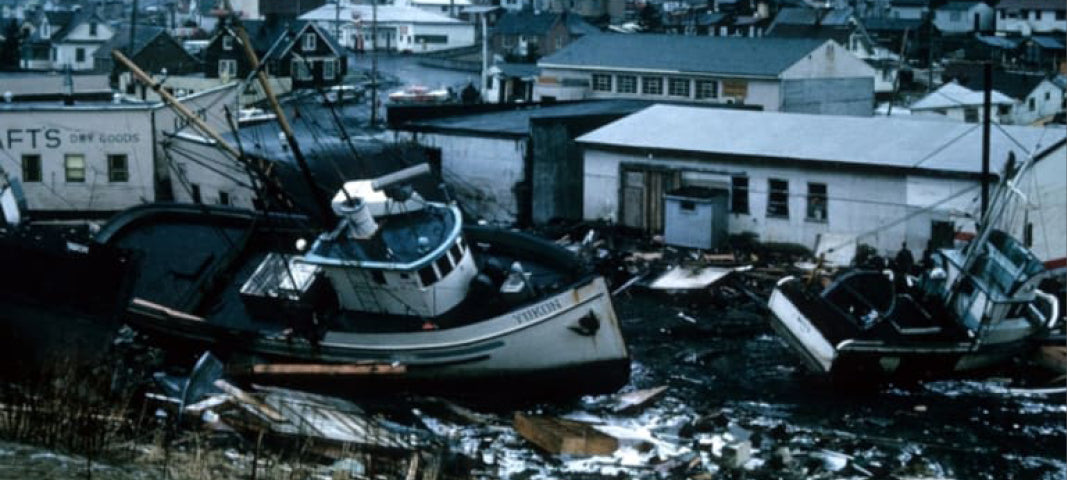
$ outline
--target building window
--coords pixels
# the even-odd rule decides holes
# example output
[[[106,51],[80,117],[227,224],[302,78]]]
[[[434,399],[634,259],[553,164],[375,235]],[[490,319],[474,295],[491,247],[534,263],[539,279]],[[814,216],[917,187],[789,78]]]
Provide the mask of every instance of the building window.
[[[1036,10],[1035,13],[1035,20],[1041,20],[1042,18],[1042,11],[1040,10]]]
[[[232,59],[223,59],[218,61],[218,73],[219,77],[235,77],[237,73],[237,64],[236,60]]]
[[[231,201],[229,193],[227,192],[220,191],[219,193],[218,202],[221,205],[230,205]]]
[[[641,77],[642,87],[642,93],[648,95],[663,95],[663,77]]]
[[[827,188],[826,184],[818,183],[808,183],[807,216],[808,220],[824,222],[827,221]]]
[[[303,36],[302,49],[305,51],[312,51],[316,49],[316,37],[314,33],[307,33]]]
[[[969,122],[971,123],[978,122],[978,112],[977,108],[971,107],[964,109],[964,117],[965,122]]]
[[[90,22],[89,27],[89,35],[94,37],[97,36],[97,30],[98,24],[95,22]]]
[[[84,182],[86,173],[85,164],[85,158],[83,154],[65,154],[65,177],[67,182]]]
[[[769,217],[788,218],[789,214],[788,203],[788,181],[779,179],[769,179],[768,182],[769,189],[768,193],[767,216]]]
[[[113,154],[107,156],[108,162],[109,182],[127,182],[129,179],[129,169],[127,155],[123,154]]]
[[[225,50],[232,50],[233,48],[233,37],[229,35],[224,35],[222,38],[222,48]]]
[[[295,57],[292,61],[292,67],[293,77],[298,80],[311,80],[311,73],[306,62]]]
[[[690,96],[690,79],[673,78],[669,78],[669,95],[673,96],[688,97]]]
[[[198,204],[202,203],[200,186],[197,184],[190,184],[190,196],[193,203]]]
[[[629,93],[633,94],[637,93],[637,80],[636,76],[628,75],[619,75],[617,78],[617,89],[618,93]]]
[[[323,60],[323,80],[333,80],[336,75],[336,60],[331,59]]]
[[[742,176],[734,176],[732,179],[731,204],[731,212],[739,214],[749,214],[749,181],[748,177]]]
[[[603,74],[594,74],[592,77],[592,89],[595,91],[612,92],[612,79],[611,75]]]
[[[84,48],[76,48],[75,51],[75,61],[79,63],[84,62],[86,57]]]
[[[713,99],[718,97],[718,82],[711,80],[696,80],[696,99]]]
[[[1030,111],[1035,111],[1036,107],[1036,103],[1034,98],[1030,97],[1027,102],[1029,112]]]
[[[996,108],[998,109],[998,114],[1002,116],[1010,114],[1011,106],[1009,105],[1000,105]]]
[[[41,156],[37,154],[24,154],[22,157],[22,182],[38,182],[42,181],[42,173]]]
[[[1057,10],[1055,14],[1056,21],[1057,20],[1063,20],[1067,19],[1067,11],[1063,10]]]

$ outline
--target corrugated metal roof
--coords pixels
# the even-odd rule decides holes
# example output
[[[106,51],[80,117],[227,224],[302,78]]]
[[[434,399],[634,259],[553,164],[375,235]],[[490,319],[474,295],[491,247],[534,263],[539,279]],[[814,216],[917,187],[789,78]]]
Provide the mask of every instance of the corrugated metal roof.
[[[980,91],[974,91],[962,86],[955,82],[951,82],[946,84],[910,105],[911,110],[922,110],[937,109],[967,106],[981,106],[984,102],[984,93]],[[995,105],[1016,103],[1013,99],[994,89],[991,94],[991,102]]]
[[[762,38],[656,35],[598,34],[585,36],[540,61],[539,66],[588,67],[614,68],[775,77],[824,43],[826,40],[783,38]]]
[[[734,155],[858,165],[930,170],[958,173],[981,173],[981,124],[930,121],[893,117],[861,117],[741,111],[665,105],[656,105],[578,137],[578,143],[640,149],[657,149],[711,154]],[[999,125],[992,129],[990,158],[998,171],[1010,151],[1025,159],[1031,149],[1040,151],[1065,139],[1065,129],[1061,126],[1043,128]]]

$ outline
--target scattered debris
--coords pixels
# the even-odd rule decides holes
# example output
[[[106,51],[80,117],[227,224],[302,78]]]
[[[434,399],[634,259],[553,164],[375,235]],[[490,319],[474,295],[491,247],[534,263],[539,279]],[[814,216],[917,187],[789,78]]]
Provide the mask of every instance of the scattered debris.
[[[630,412],[642,408],[668,389],[666,385],[652,388],[639,390],[617,395],[617,403],[613,409],[615,413]]]

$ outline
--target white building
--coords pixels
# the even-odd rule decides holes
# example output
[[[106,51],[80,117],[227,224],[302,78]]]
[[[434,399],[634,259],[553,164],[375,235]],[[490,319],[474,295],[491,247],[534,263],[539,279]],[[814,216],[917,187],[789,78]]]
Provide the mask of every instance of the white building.
[[[956,226],[971,223],[962,213],[971,211],[980,195],[981,129],[961,123],[892,118],[809,115],[657,105],[585,134],[576,140],[584,149],[584,219],[609,219],[625,226],[656,232],[664,230],[664,194],[677,188],[691,186],[729,190],[729,233],[755,232],[763,242],[788,242],[813,247],[820,236],[851,237],[885,251],[897,251],[904,240],[918,251],[932,238],[937,243],[951,242]],[[1064,142],[1065,130],[1061,126],[1042,128],[1009,126],[993,129],[990,155],[993,171],[999,172],[1011,151],[1020,159],[1032,154],[1052,160]]]
[[[142,203],[172,197],[172,191],[164,188],[171,173],[162,144],[164,133],[184,130],[188,124],[161,103],[134,103],[122,101],[76,100],[71,106],[59,101],[44,101],[0,103],[0,166],[22,184],[30,211],[52,215],[104,215]],[[183,98],[183,103],[219,129],[226,125],[223,106],[234,104],[237,89],[230,85]]]
[[[471,0],[407,0],[407,4],[417,7],[429,12],[447,15],[451,17],[458,16],[464,9],[473,5]],[[397,0],[394,4],[401,4],[406,0]]]
[[[971,90],[953,81],[944,85],[910,105],[909,109],[915,114],[924,113],[932,113],[942,115],[957,121],[973,123],[983,122],[984,92]],[[1014,112],[1016,108],[1015,100],[993,89],[991,93],[991,100],[993,116],[992,121],[996,123],[1010,124],[1015,123]]]
[[[95,12],[81,11],[77,12],[44,12],[39,15],[22,56],[23,69],[64,69],[68,67],[75,71],[93,70],[94,66],[94,52],[112,38],[114,30]]]
[[[475,25],[438,13],[434,13],[410,5],[378,5],[376,14],[372,5],[354,4],[343,4],[339,9],[334,5],[325,5],[300,16],[300,20],[312,21],[331,32],[339,28],[341,35],[338,41],[345,47],[360,50],[371,50],[375,48],[386,51],[413,52],[427,52],[475,45]],[[371,37],[376,30],[377,42]]]
[[[942,33],[953,34],[984,32],[992,32],[995,24],[995,13],[992,7],[981,1],[972,0],[970,1],[951,1],[936,9],[934,15],[934,24]]]
[[[1018,35],[1029,36],[1033,34],[1052,33],[1063,34],[1067,29],[1067,3],[1060,0],[1002,0],[996,6],[996,30],[998,34],[1007,35]]]
[[[1067,88],[1067,77],[1059,75],[1050,79],[1043,80],[1021,100],[1021,104],[1015,108],[1014,123],[1021,125],[1029,125],[1049,118],[1057,113],[1065,111],[1065,88]]]
[[[665,101],[747,104],[761,106],[764,110],[870,115],[873,107],[874,69],[831,39],[712,37],[707,36],[598,34],[585,36],[537,62],[542,72],[534,88],[534,101],[597,98],[626,98]]]

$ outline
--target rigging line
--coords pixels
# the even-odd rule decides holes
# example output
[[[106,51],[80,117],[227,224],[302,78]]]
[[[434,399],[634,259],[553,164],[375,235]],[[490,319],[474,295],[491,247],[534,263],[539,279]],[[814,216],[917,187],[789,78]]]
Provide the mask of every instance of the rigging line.
[[[858,243],[859,239],[865,237],[877,234],[881,231],[900,224],[917,216],[932,210],[937,207],[954,199],[979,188],[981,185],[972,185],[953,194],[939,201],[915,211],[889,223],[856,235],[853,240],[845,241],[826,250],[832,252],[849,244]]]
[[[206,215],[210,214],[208,206],[199,199],[192,198],[192,191],[191,184],[185,174],[170,157],[169,153],[165,149],[165,154],[168,158],[168,164],[178,179],[180,184],[186,189],[193,201],[193,205],[195,205]],[[235,245],[233,241],[219,225],[212,225],[211,229],[226,242],[229,249],[233,249]]]
[[[192,154],[185,151],[179,147],[164,148],[164,152],[168,152],[168,158],[170,151],[200,166],[213,172],[240,187],[254,189],[254,185],[248,184],[228,173],[222,171],[206,162],[202,161]]]
[[[228,106],[224,106],[228,123],[234,136],[238,151],[242,157],[247,157],[247,154],[244,149],[242,140],[237,127],[237,122],[234,121],[231,111]],[[254,197],[261,187],[257,181],[254,173],[248,162],[243,163],[245,173],[248,175],[250,185],[253,191],[253,195]],[[263,200],[265,209],[268,201],[265,197]]]
[[[366,167],[365,163],[352,142],[351,138],[343,124],[343,122],[335,108],[335,103],[328,101],[325,89],[319,84],[316,89],[324,103],[327,103],[330,114],[341,135],[340,136],[341,141],[347,145],[353,157],[359,164],[357,166],[361,171],[366,172]],[[311,63],[307,57],[293,54],[305,64],[305,68],[310,72],[313,71]],[[344,96],[343,90],[337,92],[337,99],[336,104],[343,104]]]
[[[949,140],[923,157],[918,161],[913,164],[913,167],[918,168],[926,161],[933,157],[975,130],[981,125],[979,124],[975,124],[955,137]]]
[[[998,123],[993,123],[999,131],[1009,138],[1012,142],[1022,150],[1024,155],[1029,156],[1036,154],[1038,149],[1040,148],[1040,142],[1043,138],[1047,130],[1047,127],[1043,128],[1042,131],[1041,136],[1036,144],[1034,145],[1032,150],[1025,146]]]

